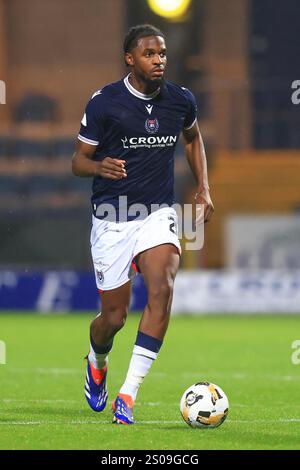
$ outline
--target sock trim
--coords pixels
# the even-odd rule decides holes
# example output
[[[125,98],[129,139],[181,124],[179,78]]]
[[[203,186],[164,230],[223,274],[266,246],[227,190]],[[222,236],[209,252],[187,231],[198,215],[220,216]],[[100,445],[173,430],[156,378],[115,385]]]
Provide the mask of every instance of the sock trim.
[[[138,331],[136,339],[135,345],[151,351],[157,354],[158,353],[160,349],[163,341],[156,338],[146,334],[140,331]]]
[[[153,361],[154,359],[154,358],[144,354],[134,353],[135,355],[139,356],[144,357]]]
[[[152,359],[152,360],[156,359],[157,355],[157,353],[143,347],[135,345],[133,349],[133,354],[142,356],[146,356],[148,358]]]
[[[90,343],[93,350],[96,354],[107,354],[111,351],[113,343],[114,342],[109,343],[108,345],[102,346],[97,345],[94,341],[91,334],[90,335]]]

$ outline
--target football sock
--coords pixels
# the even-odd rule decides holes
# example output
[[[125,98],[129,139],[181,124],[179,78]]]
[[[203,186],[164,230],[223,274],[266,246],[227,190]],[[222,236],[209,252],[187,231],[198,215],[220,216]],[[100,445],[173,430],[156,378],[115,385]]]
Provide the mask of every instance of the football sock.
[[[135,401],[139,387],[148,373],[153,362],[156,358],[162,344],[162,341],[139,331],[138,332],[131,359],[125,382],[121,387],[119,395],[128,395]]]
[[[97,346],[92,337],[92,335],[90,335],[90,351],[88,355],[88,359],[95,369],[99,369],[99,370],[103,368],[107,365],[108,361],[108,355],[112,348],[112,342],[109,344],[105,346]]]

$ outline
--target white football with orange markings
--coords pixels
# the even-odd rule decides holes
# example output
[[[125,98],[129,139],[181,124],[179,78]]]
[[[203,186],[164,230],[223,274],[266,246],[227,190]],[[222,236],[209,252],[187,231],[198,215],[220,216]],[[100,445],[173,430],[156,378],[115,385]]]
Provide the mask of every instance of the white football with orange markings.
[[[225,393],[218,385],[208,382],[203,381],[194,384],[183,393],[180,403],[180,409],[182,417],[187,424],[194,428],[214,428],[220,426],[224,421],[228,415],[229,407],[228,399]]]

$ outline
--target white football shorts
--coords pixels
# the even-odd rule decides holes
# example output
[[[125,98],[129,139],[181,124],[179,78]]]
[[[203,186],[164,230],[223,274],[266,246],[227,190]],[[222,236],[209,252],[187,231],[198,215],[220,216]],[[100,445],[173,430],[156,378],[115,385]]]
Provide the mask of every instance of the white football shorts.
[[[167,207],[158,210],[152,213],[143,220],[136,220],[118,223],[102,220],[92,216],[92,227],[90,240],[91,244],[91,250],[95,273],[97,288],[101,291],[114,289],[121,286],[134,277],[136,270],[134,259],[138,254],[146,250],[159,245],[169,243],[177,247],[179,254],[181,254],[181,246],[177,235],[178,231],[178,220],[176,212],[173,208]]]

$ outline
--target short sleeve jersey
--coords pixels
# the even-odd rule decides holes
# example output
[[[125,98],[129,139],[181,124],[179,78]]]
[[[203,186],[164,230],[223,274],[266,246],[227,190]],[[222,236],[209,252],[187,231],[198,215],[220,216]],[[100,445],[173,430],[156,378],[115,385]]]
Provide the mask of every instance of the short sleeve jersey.
[[[174,151],[182,130],[191,128],[196,121],[197,113],[197,106],[193,94],[187,89],[167,81],[157,90],[150,95],[144,95],[132,87],[127,76],[122,80],[108,85],[94,94],[88,103],[82,120],[78,139],[96,147],[93,159],[99,162],[107,156],[127,161],[125,165],[128,178],[113,180],[99,176],[95,177],[93,181],[93,191],[91,200],[94,215],[100,218],[98,209],[101,204],[113,204],[118,218],[120,196],[126,196],[126,202],[128,207],[134,204],[144,204],[150,214],[152,205],[172,205],[174,201]]]

